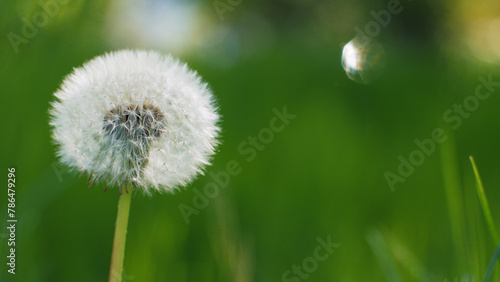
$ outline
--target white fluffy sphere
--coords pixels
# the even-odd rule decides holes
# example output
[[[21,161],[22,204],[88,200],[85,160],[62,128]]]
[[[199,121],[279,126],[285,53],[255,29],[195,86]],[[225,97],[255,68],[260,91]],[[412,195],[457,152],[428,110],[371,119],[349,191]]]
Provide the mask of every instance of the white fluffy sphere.
[[[190,182],[208,164],[217,144],[219,116],[214,105],[214,98],[208,87],[195,72],[191,71],[186,65],[168,55],[164,56],[156,52],[124,50],[106,54],[95,58],[76,69],[65,78],[60,88],[55,94],[57,101],[53,103],[50,111],[53,130],[53,138],[58,146],[58,152],[61,162],[79,171],[89,173],[91,184],[101,180],[121,186],[126,183],[130,183],[137,187],[142,187],[146,193],[151,189],[171,191]]]

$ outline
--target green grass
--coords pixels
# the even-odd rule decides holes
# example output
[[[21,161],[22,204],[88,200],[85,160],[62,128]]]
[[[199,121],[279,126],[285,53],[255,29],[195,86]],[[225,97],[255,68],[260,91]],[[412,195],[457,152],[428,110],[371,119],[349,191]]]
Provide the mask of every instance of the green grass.
[[[486,251],[482,252],[478,249],[478,245],[471,242],[480,230],[468,230],[472,226],[480,227],[476,222],[481,221],[479,212],[472,216],[465,216],[465,203],[462,199],[466,196],[462,188],[461,179],[455,152],[453,139],[451,139],[441,147],[441,156],[443,175],[450,216],[450,226],[453,236],[454,257],[449,259],[454,262],[459,279],[470,279],[469,275],[473,273],[472,277],[483,277],[485,282],[490,281],[494,273],[497,282],[500,274],[494,270],[500,255],[500,241],[486,267],[484,262],[492,249],[490,244],[484,241],[480,242]],[[395,236],[389,232],[381,232],[377,230],[372,230],[366,234],[366,239],[378,263],[384,274],[386,281],[402,281],[401,269],[410,275],[412,280],[421,281],[434,281],[437,276],[428,271],[417,256],[409,249]],[[478,200],[491,237],[493,242],[498,242],[498,236],[480,175],[474,158],[470,156],[478,199],[472,201]],[[454,136],[450,131],[447,136]]]
[[[478,197],[480,202],[483,213],[489,229],[492,240],[496,243],[498,242],[498,245],[494,252],[493,256],[488,265],[484,280],[485,282],[489,281],[494,272],[495,266],[499,256],[500,252],[500,243],[498,240],[498,235],[497,231],[489,206],[482,181],[476,164],[474,158],[470,155],[470,159],[474,173],[475,178]],[[498,270],[496,278],[498,279]]]
[[[457,270],[468,271],[466,254],[465,221],[463,196],[460,172],[458,167],[459,163],[456,156],[455,141],[452,133],[448,130],[448,140],[440,148],[440,152],[444,185],[449,213],[449,217],[454,250],[454,255],[452,259],[456,264]]]
[[[492,217],[488,202],[480,175],[473,157],[470,155],[470,159],[472,166],[476,182],[477,193],[480,201],[483,213],[487,223],[492,238],[495,243],[499,241],[497,230]]]
[[[486,282],[490,281],[490,279],[494,271],[494,269],[500,255],[500,242],[497,247],[489,264],[488,265],[484,280],[484,282]]]
[[[136,281],[229,281],[237,274],[250,282],[279,281],[283,272],[312,255],[317,245],[316,238],[329,236],[341,246],[309,276],[308,281],[452,281],[470,278],[478,282],[490,275],[490,281],[500,281],[498,263],[487,264],[498,259],[496,252],[500,203],[499,151],[500,129],[500,95],[498,90],[462,123],[442,146],[391,192],[383,176],[385,171],[397,171],[399,154],[405,157],[415,148],[413,140],[427,138],[436,126],[436,117],[474,93],[478,84],[477,77],[492,74],[495,81],[500,80],[500,68],[485,64],[453,44],[453,53],[446,49],[447,39],[422,36],[426,28],[412,29],[420,34],[412,36],[407,29],[432,14],[407,6],[379,39],[389,55],[384,73],[370,85],[356,84],[348,79],[340,64],[342,42],[351,40],[354,26],[363,26],[349,14],[349,1],[344,1],[345,11],[327,1],[244,1],[220,23],[211,2],[199,8],[205,23],[197,35],[211,35],[205,29],[217,24],[223,28],[210,44],[197,46],[197,52],[176,54],[198,72],[214,91],[223,117],[221,146],[206,174],[184,190],[172,195],[134,196],[128,228],[124,273]],[[19,272],[13,280],[5,272],[7,244],[0,237],[0,281],[103,281],[108,277],[118,195],[116,189],[103,193],[104,185],[87,188],[86,181],[60,167],[61,181],[51,165],[56,161],[48,124],[49,103],[64,76],[89,59],[112,49],[134,47],[109,44],[107,28],[109,1],[69,1],[66,8],[15,54],[5,34],[23,31],[22,16],[29,18],[39,9],[38,0],[0,1],[1,18],[0,67],[2,131],[0,168],[15,167],[18,187],[16,203],[19,216],[17,255]],[[210,174],[224,170],[228,161],[239,161],[243,171],[187,226],[177,205],[193,203],[193,188],[201,188],[210,181]],[[275,108],[285,107],[297,117],[249,162],[238,151],[239,145],[269,126]],[[355,2],[369,15],[377,7]],[[0,211],[6,207],[3,191],[0,195]],[[470,169],[469,155],[479,162]],[[442,20],[429,18],[428,24],[438,24]],[[5,224],[5,212],[1,212],[0,219]]]

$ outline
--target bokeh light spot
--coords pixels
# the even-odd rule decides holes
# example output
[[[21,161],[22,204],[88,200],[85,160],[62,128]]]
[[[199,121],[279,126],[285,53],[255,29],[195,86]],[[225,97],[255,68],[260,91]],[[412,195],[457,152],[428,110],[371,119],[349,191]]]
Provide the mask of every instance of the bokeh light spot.
[[[366,84],[371,82],[378,78],[382,71],[385,65],[383,47],[372,39],[368,41],[356,37],[343,47],[342,58],[342,66],[346,72],[347,76],[352,80],[359,83]]]

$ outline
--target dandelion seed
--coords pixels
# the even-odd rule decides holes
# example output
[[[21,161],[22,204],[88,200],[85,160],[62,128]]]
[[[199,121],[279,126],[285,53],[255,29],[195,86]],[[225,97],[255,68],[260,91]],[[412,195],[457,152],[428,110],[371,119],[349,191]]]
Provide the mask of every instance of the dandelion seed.
[[[342,66],[346,72],[347,76],[352,80],[364,84],[369,84],[379,77],[385,65],[385,56],[383,47],[373,39],[369,41],[365,41],[363,38],[356,37],[343,47],[342,58]]]

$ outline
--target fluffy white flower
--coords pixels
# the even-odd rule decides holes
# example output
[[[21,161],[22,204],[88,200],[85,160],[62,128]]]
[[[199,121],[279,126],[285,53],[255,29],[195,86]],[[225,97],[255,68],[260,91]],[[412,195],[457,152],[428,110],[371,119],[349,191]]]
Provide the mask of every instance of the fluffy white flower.
[[[58,152],[61,162],[79,171],[89,173],[91,185],[101,180],[121,186],[126,183],[131,183],[147,192],[151,189],[171,191],[190,182],[208,164],[216,146],[219,129],[217,125],[219,119],[211,91],[198,75],[182,63],[168,55],[164,56],[156,52],[124,50],[106,54],[95,58],[76,69],[64,79],[60,89],[55,94],[57,101],[53,103],[50,111],[53,130],[53,138],[58,146]]]

